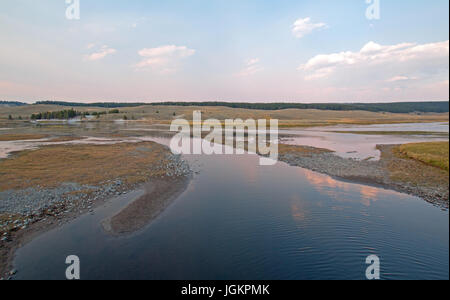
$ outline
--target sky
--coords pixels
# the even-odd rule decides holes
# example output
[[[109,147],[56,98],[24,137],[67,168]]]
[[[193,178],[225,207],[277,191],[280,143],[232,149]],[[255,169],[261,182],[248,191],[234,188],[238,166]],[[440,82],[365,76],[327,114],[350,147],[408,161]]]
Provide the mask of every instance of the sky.
[[[223,101],[242,102],[298,102],[304,103],[349,102],[449,101],[449,0],[340,0],[294,0],[167,0],[163,1],[117,0],[0,0],[0,99],[30,102],[45,100],[87,102]],[[79,1],[79,20],[76,6]]]

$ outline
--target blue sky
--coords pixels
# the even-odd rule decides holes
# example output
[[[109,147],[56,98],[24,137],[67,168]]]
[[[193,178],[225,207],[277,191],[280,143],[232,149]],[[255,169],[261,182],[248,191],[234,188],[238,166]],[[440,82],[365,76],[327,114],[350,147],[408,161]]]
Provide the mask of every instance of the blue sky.
[[[80,20],[67,20],[65,12],[68,5],[64,0],[0,0],[0,99],[28,101],[42,100],[93,101],[211,101],[290,102],[373,102],[435,100],[448,100],[449,58],[448,50],[449,28],[448,1],[380,0],[380,20],[366,19],[366,0],[316,1],[212,0],[130,1],[80,0]]]

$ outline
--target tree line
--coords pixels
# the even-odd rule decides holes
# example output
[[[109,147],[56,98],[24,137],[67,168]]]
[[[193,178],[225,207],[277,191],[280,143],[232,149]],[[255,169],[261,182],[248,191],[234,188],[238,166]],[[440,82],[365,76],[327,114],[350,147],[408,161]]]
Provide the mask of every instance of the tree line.
[[[109,111],[93,112],[81,112],[77,111],[72,108],[68,109],[59,111],[47,112],[43,112],[35,114],[32,114],[30,118],[33,120],[54,120],[59,119],[57,120],[71,119],[77,117],[85,117],[90,115],[94,116],[99,117],[102,115],[111,114],[118,114],[121,112],[117,109],[114,109]]]
[[[0,101],[0,106],[24,106],[28,104],[20,102],[14,101]]]
[[[65,110],[50,112],[43,112],[35,114],[32,114],[30,118],[33,120],[41,120],[62,119],[71,119],[82,115],[82,113],[74,110],[75,109],[67,109],[69,110]]]
[[[73,107],[96,107],[115,108],[126,107],[149,106],[187,106],[202,107],[206,106],[223,107],[247,109],[264,110],[306,109],[328,110],[339,111],[354,111],[358,110],[376,112],[403,113],[412,113],[416,112],[425,113],[442,113],[449,112],[449,101],[433,102],[409,102],[387,103],[319,103],[315,104],[293,103],[270,103],[216,102],[166,102],[144,103],[77,103],[54,101],[40,101],[35,104],[57,105]]]

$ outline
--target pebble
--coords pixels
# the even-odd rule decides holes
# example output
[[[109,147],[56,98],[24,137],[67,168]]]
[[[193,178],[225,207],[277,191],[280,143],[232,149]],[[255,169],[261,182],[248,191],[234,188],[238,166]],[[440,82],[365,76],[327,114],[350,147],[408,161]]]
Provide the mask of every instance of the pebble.
[[[25,229],[35,222],[45,222],[49,225],[53,224],[53,218],[55,217],[59,220],[72,212],[81,214],[87,211],[94,215],[93,206],[93,201],[102,200],[106,202],[109,197],[114,196],[125,195],[130,188],[121,179],[104,181],[100,186],[82,185],[75,183],[64,183],[56,188],[45,188],[38,186],[21,190],[11,190],[0,192],[0,214],[9,213],[9,220],[0,221],[0,232],[4,231],[1,241],[8,241],[8,230],[14,230]],[[188,163],[181,159],[181,155],[174,155],[170,153],[166,157],[167,163],[151,166],[149,171],[158,171],[168,177],[179,177],[189,175],[193,173]],[[78,193],[77,192],[91,190],[89,195],[85,193]],[[60,220],[56,224],[61,225]]]
[[[366,181],[384,185],[397,191],[418,196],[429,202],[442,207],[448,210],[448,185],[441,190],[435,187],[419,186],[410,183],[398,182],[392,180],[390,174],[380,161],[348,159],[340,157],[331,153],[309,154],[305,155],[294,153],[287,153],[279,156],[279,160],[287,163],[292,166],[296,166],[332,176],[344,178],[349,178],[353,181],[356,178],[360,178]],[[382,147],[393,147],[385,145]]]

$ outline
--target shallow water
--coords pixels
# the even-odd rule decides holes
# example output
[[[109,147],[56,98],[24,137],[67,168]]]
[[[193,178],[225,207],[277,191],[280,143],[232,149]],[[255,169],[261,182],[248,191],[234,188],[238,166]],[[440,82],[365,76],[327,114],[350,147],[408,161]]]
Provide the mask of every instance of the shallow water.
[[[135,143],[143,141],[153,141],[158,142],[159,131],[155,131],[153,135],[145,137],[129,137],[113,138],[91,137],[86,136],[78,140],[58,142],[51,142],[48,138],[37,140],[30,140],[8,141],[0,141],[0,159],[8,157],[11,153],[16,152],[27,150],[33,150],[43,146],[56,145],[109,145],[121,143]]]
[[[356,125],[319,127],[300,129],[279,130],[279,135],[283,144],[302,145],[334,150],[336,155],[346,158],[361,159],[371,158],[376,160],[380,158],[380,153],[375,146],[379,144],[399,144],[415,142],[440,141],[448,141],[448,137],[421,135],[369,135],[342,133],[336,133],[332,131],[408,131],[449,132],[448,123],[411,123],[407,124],[384,124],[360,126]],[[76,122],[72,124],[63,123],[54,128],[51,123],[35,129],[40,133],[52,134],[56,133],[60,134],[64,133],[69,134],[75,131],[80,136],[85,136],[85,139],[66,142],[48,143],[48,139],[29,141],[0,141],[0,159],[5,158],[13,152],[34,149],[40,146],[63,144],[112,144],[124,142],[154,141],[161,142],[174,133],[169,133],[169,126],[160,124],[148,125],[142,124],[138,126],[126,122],[118,123],[84,123]],[[129,137],[111,138],[102,137],[114,132],[123,134]],[[290,135],[284,139],[283,135]]]
[[[39,140],[17,141],[0,141],[0,159],[5,158],[7,158],[11,153],[16,152],[27,150],[37,149],[39,145],[40,144],[36,144],[40,142],[46,141],[46,139],[44,140]]]
[[[259,157],[252,155],[239,156],[186,156],[192,168],[198,172],[186,191],[152,223],[132,236],[115,238],[102,231],[101,221],[115,214],[143,192],[139,190],[111,200],[92,215],[86,215],[40,236],[17,251],[14,265],[18,270],[17,279],[65,279],[65,258],[69,255],[78,255],[81,260],[81,279],[365,279],[365,258],[373,253],[381,258],[381,274],[383,279],[449,279],[449,211],[443,211],[418,198],[374,187],[337,181],[328,176],[280,163],[274,166],[259,166]],[[378,143],[409,141],[416,137],[344,135],[331,133],[326,130],[350,130],[349,127],[299,129],[299,138],[310,135],[307,140],[314,146],[335,149],[342,155],[351,155],[363,158],[374,154],[374,145]],[[94,124],[66,126],[56,129],[68,132],[78,130],[90,139],[68,143],[114,143],[126,141],[153,141],[168,145],[167,133],[157,131],[151,126],[137,128],[123,124],[104,127]],[[103,139],[95,137],[113,131],[130,133],[128,138]],[[44,145],[46,141],[30,142],[13,142],[30,146]],[[414,130],[388,126],[372,130]],[[448,131],[448,125],[428,124],[428,131],[438,131],[432,126],[441,126]],[[368,130],[368,126],[364,126],[353,130]],[[414,127],[415,131],[427,131],[421,128]],[[356,149],[357,153],[349,154],[350,149]],[[421,141],[430,137],[417,137]],[[291,133],[297,130],[286,130]]]
[[[449,124],[444,122],[437,122],[433,123],[413,123],[391,124],[385,124],[363,125],[355,125],[339,126],[319,127],[313,128],[310,130],[316,131],[320,130],[321,131],[416,131],[439,132],[449,132]]]
[[[17,279],[65,279],[65,258],[69,255],[78,255],[81,260],[81,279],[365,279],[365,258],[373,253],[381,257],[381,279],[449,279],[449,216],[447,211],[443,211],[417,198],[379,188],[337,181],[327,176],[281,163],[268,167],[259,166],[259,158],[254,155],[238,156],[192,156],[186,157],[192,165],[200,170],[184,193],[150,225],[131,236],[118,238],[110,236],[103,231],[100,222],[118,211],[138,195],[141,191],[114,199],[104,207],[97,209],[95,215],[85,215],[70,223],[40,236],[18,251],[14,264],[18,270]]]
[[[448,141],[449,137],[422,135],[370,135],[346,133],[337,133],[333,131],[413,131],[436,132],[449,132],[448,123],[410,123],[406,124],[389,124],[367,125],[362,126],[356,125],[318,127],[302,129],[280,130],[280,135],[285,134],[294,135],[282,141],[282,143],[294,145],[302,145],[328,149],[335,151],[336,155],[346,158],[361,159],[373,158],[377,161],[380,157],[380,151],[375,148],[379,144],[383,144],[387,145],[435,141]]]

